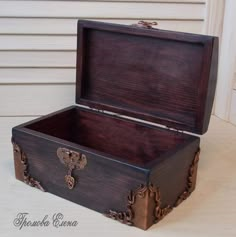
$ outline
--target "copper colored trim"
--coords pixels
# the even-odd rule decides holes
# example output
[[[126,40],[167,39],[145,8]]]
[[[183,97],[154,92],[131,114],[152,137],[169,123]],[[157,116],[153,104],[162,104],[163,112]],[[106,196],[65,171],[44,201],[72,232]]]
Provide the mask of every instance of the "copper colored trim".
[[[151,26],[154,26],[158,25],[158,23],[154,21],[155,22],[149,22],[141,20],[142,21],[140,21],[136,24],[132,25],[134,26],[143,28],[152,29],[154,28]]]
[[[177,206],[184,200],[188,198],[195,188],[197,172],[197,167],[199,159],[200,149],[198,148],[196,152],[193,160],[191,165],[189,169],[189,174],[187,180],[187,185],[186,189],[178,198],[176,202],[173,206],[167,205],[166,207],[162,207],[161,196],[160,190],[152,184],[146,185],[140,185],[135,191],[131,191],[128,196],[128,202],[126,211],[122,212],[111,210],[105,215],[108,217],[119,221],[122,223],[129,225],[133,225],[137,227],[145,230],[155,223],[159,222],[162,219],[170,212],[171,212],[173,208]]]
[[[194,190],[196,185],[197,170],[198,166],[200,152],[200,148],[198,148],[198,150],[196,152],[193,160],[189,170],[189,174],[188,176],[186,188],[184,192],[179,196],[174,206],[176,207],[177,206],[183,201],[187,199]]]
[[[29,169],[27,157],[25,153],[22,150],[19,145],[18,145],[12,140],[13,147],[15,166],[15,172],[16,178],[22,181],[32,187],[34,187],[40,189],[40,190],[45,192],[45,190],[38,181],[33,178],[29,173]]]
[[[153,184],[149,184],[148,186],[144,185],[140,185],[135,191],[131,191],[128,197],[128,201],[127,210],[124,212],[118,212],[113,210],[109,210],[107,216],[122,223],[135,226],[145,230],[151,226],[152,224],[157,222],[163,218],[167,214],[173,209],[169,206],[165,207],[166,208],[161,208],[161,202],[160,193],[159,189],[153,186]]]
[[[65,174],[65,182],[67,186],[70,190],[74,188],[76,183],[76,181],[72,174],[73,170],[80,170],[84,169],[87,164],[87,160],[86,155],[76,151],[71,150],[66,148],[61,148],[61,147],[57,149],[57,155],[61,163],[66,166],[68,171],[67,174],[66,176]]]

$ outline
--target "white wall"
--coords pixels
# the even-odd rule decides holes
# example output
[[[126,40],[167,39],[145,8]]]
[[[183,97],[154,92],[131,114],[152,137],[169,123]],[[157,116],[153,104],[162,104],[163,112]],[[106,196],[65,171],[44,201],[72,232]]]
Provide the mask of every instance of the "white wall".
[[[64,107],[74,104],[75,90],[76,30],[76,25],[77,19],[82,18],[111,22],[130,24],[135,23],[141,19],[159,22],[159,28],[181,31],[200,33],[204,32],[204,20],[206,4],[204,0],[164,0],[160,1],[156,0],[148,1],[142,0],[114,1],[105,1],[0,1],[0,141],[4,146],[8,147],[9,143],[11,127],[22,122]]]
[[[235,24],[236,18],[235,12],[236,12],[236,0],[208,0],[207,2],[211,7],[206,9],[211,9],[215,16],[211,17],[213,24],[216,20],[220,24],[215,24],[216,28],[220,25],[218,33],[221,37],[221,41],[218,76],[218,80],[215,101],[215,115],[222,119],[230,122],[236,125],[236,84],[235,79],[236,57],[236,28]],[[221,18],[219,21],[219,17]]]
[[[236,124],[236,73],[235,71],[234,78],[233,86],[232,95],[231,101],[230,114],[230,122],[234,124],[235,126]],[[236,69],[236,64],[235,67]]]
[[[233,83],[232,98],[231,102],[230,115],[230,122],[234,124],[235,126],[236,124],[236,57],[235,60],[235,68],[234,66],[235,70]],[[236,51],[235,53],[235,58],[236,56]],[[236,28],[235,26],[235,30],[236,32]],[[235,43],[236,45],[236,42]]]

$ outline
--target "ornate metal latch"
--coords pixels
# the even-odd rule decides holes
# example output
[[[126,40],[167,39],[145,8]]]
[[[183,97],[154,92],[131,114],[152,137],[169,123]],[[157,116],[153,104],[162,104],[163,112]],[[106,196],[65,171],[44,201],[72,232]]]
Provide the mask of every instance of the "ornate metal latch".
[[[134,26],[143,28],[152,29],[154,28],[151,26],[158,25],[158,23],[156,22],[151,22],[143,21],[144,20],[140,21],[136,24],[132,25]]]
[[[66,148],[58,148],[57,151],[57,155],[61,162],[63,164],[68,168],[68,172],[66,176],[65,177],[65,181],[69,189],[73,189],[75,185],[76,182],[74,177],[72,175],[73,170],[77,169],[78,170],[84,169],[87,163],[87,159],[85,155],[75,151],[70,150]]]

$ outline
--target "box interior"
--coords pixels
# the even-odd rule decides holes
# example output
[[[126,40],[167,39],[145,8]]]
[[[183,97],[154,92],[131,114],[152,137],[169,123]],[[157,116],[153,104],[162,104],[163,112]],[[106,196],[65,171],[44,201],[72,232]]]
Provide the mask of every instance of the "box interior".
[[[216,70],[217,55],[215,55],[213,60],[213,47],[214,37],[166,31],[162,30],[143,29],[139,27],[125,26],[87,21],[79,21],[78,26],[77,68],[76,81],[76,103],[90,107],[105,110],[140,119],[161,124],[181,130],[188,131],[197,134],[202,134],[206,132],[208,125],[212,107],[216,82]],[[216,47],[214,51],[218,51]]]
[[[148,125],[133,121],[99,113],[95,111],[88,111],[88,110],[75,107],[71,109],[42,119],[36,122],[26,125],[26,128],[65,140],[105,153],[116,157],[133,164],[142,165],[159,158],[164,153],[175,148],[183,142],[193,137],[193,136],[165,129]]]

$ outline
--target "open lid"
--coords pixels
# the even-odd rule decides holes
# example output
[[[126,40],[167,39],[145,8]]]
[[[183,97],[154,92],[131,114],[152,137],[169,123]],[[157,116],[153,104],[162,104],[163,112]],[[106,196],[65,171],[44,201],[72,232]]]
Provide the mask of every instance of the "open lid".
[[[205,133],[208,127],[215,90],[217,75],[218,51],[218,38],[215,37],[169,31],[113,24],[82,20],[78,22],[77,72],[76,85],[76,102],[83,105],[145,120],[157,123],[180,130],[201,134]]]

